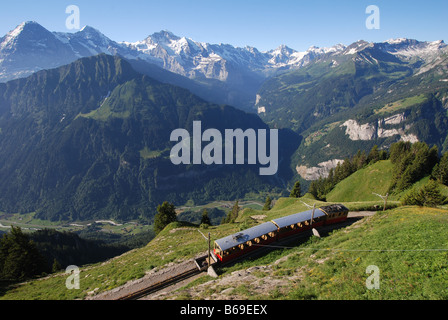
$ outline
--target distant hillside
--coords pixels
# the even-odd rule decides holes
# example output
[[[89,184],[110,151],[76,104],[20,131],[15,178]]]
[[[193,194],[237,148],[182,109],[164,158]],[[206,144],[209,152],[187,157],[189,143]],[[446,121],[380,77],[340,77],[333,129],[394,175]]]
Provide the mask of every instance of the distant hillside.
[[[302,68],[277,75],[266,80],[258,93],[257,105],[262,111],[261,116],[270,126],[290,128],[304,136],[302,142],[293,159],[293,165],[304,179],[313,180],[312,173],[318,171],[327,173],[337,162],[353,155],[359,150],[370,150],[375,144],[381,149],[387,149],[393,143],[398,141],[425,142],[431,145],[437,145],[440,151],[447,151],[448,118],[446,112],[448,97],[448,89],[447,46],[441,42],[421,42],[402,39],[396,42],[372,43],[360,41],[349,46],[342,52],[324,56],[311,62]]]
[[[229,106],[208,103],[185,89],[160,82],[136,72],[129,63],[120,58],[102,54],[94,57],[84,58],[56,69],[40,71],[27,78],[15,80],[0,85],[0,192],[0,210],[15,213],[37,212],[39,218],[55,220],[86,220],[94,218],[111,218],[119,221],[137,219],[152,220],[157,205],[165,201],[183,204],[190,199],[197,203],[210,201],[243,199],[247,193],[282,192],[280,187],[292,174],[287,161],[301,139],[284,131],[279,132],[279,167],[278,176],[260,177],[258,166],[250,165],[227,166],[187,165],[174,165],[170,160],[170,149],[176,144],[170,141],[171,131],[181,128],[191,133],[194,121],[201,121],[203,131],[212,128],[222,132],[226,129],[270,129],[257,115],[249,114]]]

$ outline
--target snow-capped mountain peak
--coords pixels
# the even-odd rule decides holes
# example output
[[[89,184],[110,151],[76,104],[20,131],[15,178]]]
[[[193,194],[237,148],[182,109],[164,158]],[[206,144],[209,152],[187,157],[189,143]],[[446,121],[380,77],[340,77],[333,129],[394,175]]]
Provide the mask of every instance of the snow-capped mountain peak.
[[[169,43],[173,41],[178,41],[180,38],[171,32],[167,30],[162,30],[162,31],[154,33],[146,38],[145,40],[148,42],[151,41],[151,42],[162,43]]]
[[[392,44],[400,44],[409,40],[406,38],[397,38],[395,39],[390,39],[385,41],[385,43]]]
[[[111,45],[111,43],[115,43],[98,30],[90,26],[86,26],[81,29],[81,30],[74,34],[72,38],[83,39],[88,41],[92,46],[96,46],[107,47]]]
[[[0,39],[0,81],[10,80],[19,76],[25,76],[40,69],[54,67],[71,62],[79,58],[104,53],[114,55],[118,54],[129,59],[140,59],[157,65],[169,71],[191,78],[209,78],[226,81],[230,78],[241,80],[247,78],[264,78],[280,70],[300,68],[320,58],[339,54],[350,55],[355,54],[369,47],[376,48],[398,56],[406,58],[434,56],[441,50],[446,50],[447,45],[443,41],[421,42],[404,38],[391,39],[381,43],[371,43],[361,40],[347,46],[340,44],[325,49],[314,46],[303,52],[297,51],[285,45],[269,51],[261,52],[253,47],[235,47],[229,44],[213,44],[197,42],[187,37],[179,37],[166,29],[152,34],[143,40],[134,43],[124,42],[118,43],[110,39],[92,26],[86,26],[76,33],[50,32],[36,22],[30,21],[21,24]]]
[[[438,56],[441,50],[446,52],[447,46],[443,40],[439,40],[430,42],[423,42],[412,39],[403,38],[391,39],[377,45],[382,49],[394,55],[399,56],[405,59],[413,59],[417,58],[426,61],[431,59],[436,56]]]
[[[25,40],[29,40],[33,38],[42,38],[45,33],[50,33],[48,31],[35,21],[27,21],[22,23],[8,33],[2,38],[0,38],[0,50],[8,49],[12,49],[17,43],[18,39],[23,38],[28,38]]]
[[[95,37],[99,36],[101,37],[105,37],[100,31],[92,27],[87,25],[88,26],[84,26],[81,30],[76,33],[81,35],[83,35],[86,37]]]

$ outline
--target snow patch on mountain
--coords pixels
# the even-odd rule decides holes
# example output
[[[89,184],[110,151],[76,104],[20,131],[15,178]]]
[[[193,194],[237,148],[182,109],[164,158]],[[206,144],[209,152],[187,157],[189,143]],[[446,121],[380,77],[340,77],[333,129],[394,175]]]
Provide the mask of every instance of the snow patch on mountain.
[[[192,79],[214,79],[225,82],[231,81],[233,85],[241,87],[250,79],[258,83],[277,72],[303,67],[320,58],[341,55],[353,55],[374,44],[363,41],[358,41],[348,46],[340,44],[327,48],[320,48],[313,46],[302,52],[283,45],[273,50],[262,52],[253,47],[235,47],[229,44],[211,44],[198,42],[186,37],[180,37],[166,30],[155,33],[140,41],[134,42],[115,42],[93,27],[87,26],[75,33],[50,32],[35,22],[24,22],[0,39],[0,81],[7,81],[22,75],[26,76],[37,70],[51,68],[72,62],[77,59],[102,53],[122,56],[128,59],[140,59],[157,65],[167,70]],[[447,47],[442,41],[422,42],[401,38],[389,40],[378,46],[384,50],[401,57],[409,58],[421,55],[431,57]],[[367,57],[359,57],[371,63],[375,63],[374,59]],[[24,34],[23,41],[17,41]],[[338,65],[334,59],[333,66]],[[36,50],[41,55],[36,55]]]

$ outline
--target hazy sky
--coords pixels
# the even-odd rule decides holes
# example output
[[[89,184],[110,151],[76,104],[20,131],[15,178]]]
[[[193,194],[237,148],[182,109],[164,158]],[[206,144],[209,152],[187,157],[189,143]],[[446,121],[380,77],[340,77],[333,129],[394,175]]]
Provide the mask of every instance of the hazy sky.
[[[226,43],[241,47],[248,45],[253,46],[262,51],[273,49],[283,44],[297,50],[305,50],[311,46],[326,47],[341,43],[348,45],[359,39],[378,42],[394,38],[406,37],[424,41],[447,40],[448,24],[448,0],[407,1],[401,0],[261,0],[169,0],[157,1],[149,0],[109,1],[87,0],[21,0],[9,1],[1,0],[0,5],[0,37],[24,21],[36,21],[51,31],[74,32],[67,29],[65,23],[68,16],[65,11],[68,5],[75,5],[80,8],[80,27],[88,25],[98,29],[112,40],[119,41],[135,41],[142,40],[152,33],[162,30],[168,30],[179,36],[184,36],[201,42],[218,43]],[[376,5],[380,10],[380,30],[370,30],[366,28],[366,8],[370,5]]]

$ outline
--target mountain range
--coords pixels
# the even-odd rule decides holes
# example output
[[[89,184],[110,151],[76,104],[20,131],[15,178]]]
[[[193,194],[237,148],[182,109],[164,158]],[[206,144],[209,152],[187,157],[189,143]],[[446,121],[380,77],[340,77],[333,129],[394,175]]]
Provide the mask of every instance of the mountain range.
[[[120,220],[151,218],[157,205],[167,200],[176,203],[211,201],[215,199],[244,198],[247,193],[271,192],[276,189],[281,194],[280,187],[290,174],[281,168],[276,176],[264,178],[258,175],[258,166],[250,165],[239,166],[175,165],[170,161],[171,133],[178,128],[184,128],[192,132],[193,121],[201,121],[204,130],[211,128],[223,131],[227,129],[268,129],[267,125],[257,116],[226,105],[216,105],[206,102],[185,89],[158,81],[136,72],[128,62],[116,56],[102,54],[80,59],[70,64],[55,69],[39,71],[28,77],[0,84],[0,183],[0,207],[7,212],[37,212],[38,217],[59,220],[85,220],[95,218],[112,218]],[[280,134],[281,140],[280,161],[288,159],[299,144],[288,146],[288,132],[283,130]]]
[[[447,134],[448,84],[448,47],[443,41],[423,42],[407,39],[396,39],[380,43],[371,43],[359,41],[350,45],[341,52],[322,56],[306,66],[271,77],[264,82],[257,95],[257,108],[261,111],[260,117],[272,127],[289,128],[301,135],[303,140],[292,161],[298,174],[306,180],[314,180],[359,150],[369,151],[375,144],[381,149],[388,149],[392,143],[399,141],[422,142],[437,146],[440,152],[446,152],[448,148]]]
[[[339,44],[329,48],[312,47],[303,53],[284,46],[263,53],[252,47],[239,48],[226,44],[206,44],[162,31],[134,43],[113,41],[91,26],[74,33],[50,32],[36,22],[24,22],[0,39],[0,200],[0,211],[17,212],[37,211],[39,217],[49,219],[84,220],[92,218],[113,218],[121,220],[152,217],[155,206],[165,200],[182,203],[192,198],[197,203],[220,199],[237,199],[249,194],[283,193],[297,179],[307,181],[316,179],[359,150],[367,151],[375,145],[385,150],[396,141],[425,142],[436,145],[441,152],[448,151],[448,46],[442,41],[425,42],[403,38],[377,43],[358,41],[348,46]],[[260,178],[253,166],[237,167],[175,166],[169,161],[170,131],[179,128],[191,129],[194,120],[202,120],[204,127],[221,129],[280,129],[280,168],[276,177]]]
[[[102,53],[120,56],[135,63],[140,60],[140,68],[148,68],[141,63],[146,62],[183,77],[183,85],[200,96],[214,102],[229,104],[248,110],[253,110],[257,91],[266,78],[278,72],[307,65],[311,61],[324,54],[342,51],[346,46],[340,45],[326,49],[314,47],[305,52],[298,52],[285,46],[266,52],[261,52],[252,47],[239,48],[226,44],[208,44],[177,36],[168,31],[157,32],[140,41],[134,43],[113,41],[94,28],[87,26],[75,33],[50,32],[36,22],[29,21],[21,24],[0,39],[0,82],[27,76],[37,71],[62,66],[83,57],[93,56]],[[179,85],[179,79],[164,73],[158,80]],[[173,83],[171,78],[176,78],[178,83]]]
[[[160,31],[149,36],[145,39],[134,43],[128,42],[118,43],[108,38],[95,28],[87,26],[75,33],[50,32],[36,22],[30,21],[21,24],[0,39],[1,75],[1,80],[6,81],[31,74],[36,71],[64,65],[77,59],[102,53],[113,55],[119,55],[127,59],[141,59],[159,65],[165,69],[192,79],[203,78],[225,81],[238,76],[231,74],[238,72],[250,72],[265,77],[280,69],[288,69],[303,66],[323,54],[339,52],[345,49],[345,45],[337,45],[331,48],[322,48],[312,47],[305,52],[298,52],[284,45],[274,50],[262,52],[253,47],[238,48],[228,44],[211,44],[198,42],[184,37],[179,37],[168,31]],[[17,63],[19,59],[27,60],[21,65]],[[41,61],[36,60],[46,58]]]

